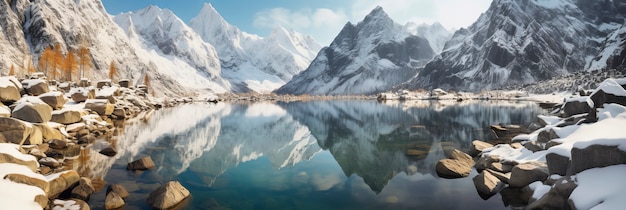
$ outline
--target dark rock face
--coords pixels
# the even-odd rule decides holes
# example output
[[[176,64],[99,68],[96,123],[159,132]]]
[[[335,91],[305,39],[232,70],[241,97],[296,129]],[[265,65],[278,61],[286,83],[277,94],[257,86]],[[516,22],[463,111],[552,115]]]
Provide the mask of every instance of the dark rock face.
[[[562,176],[566,175],[568,167],[569,167],[570,163],[570,161],[568,157],[564,157],[560,155],[552,153],[550,153],[546,155],[546,161],[548,166],[548,170],[550,174],[557,174]]]
[[[620,164],[626,164],[626,151],[621,150],[616,146],[594,145],[584,148],[573,148],[571,151],[571,164],[569,168],[568,174],[576,174],[587,169],[603,167]]]
[[[401,26],[393,22],[379,6],[366,16],[364,20],[356,25],[347,23],[329,47],[323,48],[306,70],[296,76],[288,83],[274,92],[281,94],[343,95],[348,94],[373,94],[389,90],[395,85],[399,84],[416,75],[418,68],[423,67],[427,61],[433,57],[434,53],[427,40],[422,37],[411,35],[398,39],[403,30]]]
[[[579,1],[565,2],[561,5],[554,7],[542,5],[539,1],[522,0],[514,1],[496,0],[477,22],[466,29],[461,29],[447,42],[443,52],[428,63],[416,78],[400,86],[411,89],[440,87],[445,89],[464,90],[477,90],[497,88],[514,84],[526,84],[550,78],[570,72],[586,69],[585,57],[596,56],[606,44],[596,41],[591,41],[589,37],[594,37],[598,40],[604,40],[609,32],[599,30],[597,26],[606,23],[622,24],[624,11],[622,2],[608,10],[601,10],[608,4],[588,1]],[[614,56],[612,63],[623,63],[623,57]]]

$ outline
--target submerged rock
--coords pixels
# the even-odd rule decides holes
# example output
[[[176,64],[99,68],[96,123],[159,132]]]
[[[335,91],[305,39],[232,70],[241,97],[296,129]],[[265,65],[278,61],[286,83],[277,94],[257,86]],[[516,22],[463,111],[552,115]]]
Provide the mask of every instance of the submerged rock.
[[[151,192],[147,199],[148,204],[153,208],[158,209],[167,209],[175,206],[181,202],[190,195],[190,192],[185,188],[177,181],[171,181],[152,192]]]

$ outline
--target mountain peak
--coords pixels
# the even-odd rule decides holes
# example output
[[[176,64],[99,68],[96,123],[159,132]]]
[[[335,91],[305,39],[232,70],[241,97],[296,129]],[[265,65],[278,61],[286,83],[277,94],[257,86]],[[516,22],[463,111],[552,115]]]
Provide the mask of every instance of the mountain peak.
[[[368,22],[374,20],[382,19],[383,20],[391,20],[391,19],[381,6],[378,6],[375,8],[365,17],[363,22]]]

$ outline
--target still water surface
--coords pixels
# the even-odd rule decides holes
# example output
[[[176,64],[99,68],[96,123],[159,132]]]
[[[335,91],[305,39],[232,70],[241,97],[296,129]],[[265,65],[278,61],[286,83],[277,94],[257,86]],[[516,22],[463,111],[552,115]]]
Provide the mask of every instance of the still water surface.
[[[498,123],[527,125],[543,112],[534,103],[484,102],[443,104],[425,101],[385,104],[374,101],[315,101],[311,102],[236,104],[189,104],[156,111],[147,123],[129,123],[115,142],[119,153],[114,159],[98,154],[98,149],[107,146],[106,141],[94,144],[86,171],[96,180],[101,179],[108,184],[123,184],[131,194],[126,200],[125,209],[149,209],[145,201],[150,192],[169,180],[179,180],[193,195],[179,209],[501,209],[506,208],[498,194],[484,201],[476,192],[471,179],[476,172],[465,178],[452,180],[438,178],[434,170],[437,161],[445,157],[443,149],[453,147],[468,151],[471,140],[491,138],[486,126]],[[151,155],[158,168],[140,173],[125,170],[127,162]],[[90,203],[93,209],[102,209],[106,188],[91,196]],[[408,147],[422,150],[424,155],[407,157],[404,152]]]

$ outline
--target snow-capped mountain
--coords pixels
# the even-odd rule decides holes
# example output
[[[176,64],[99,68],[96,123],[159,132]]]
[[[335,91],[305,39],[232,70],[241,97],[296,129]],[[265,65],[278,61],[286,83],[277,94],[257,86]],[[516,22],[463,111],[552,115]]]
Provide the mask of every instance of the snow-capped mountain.
[[[589,70],[600,70],[608,68],[611,69],[620,67],[622,68],[626,67],[626,25],[621,25],[618,29],[611,33],[604,41],[602,50],[598,54],[588,65],[586,69]]]
[[[213,46],[203,41],[201,37],[196,33],[171,11],[167,9],[161,9],[155,6],[151,6],[135,12],[123,13],[114,17],[114,21],[125,31],[141,58],[146,62],[152,62],[156,64],[161,71],[175,79],[183,85],[189,88],[196,88],[209,89],[215,92],[226,92],[230,90],[230,83],[221,77],[221,68],[217,53]]]
[[[611,15],[603,15],[603,4],[595,1],[555,0],[494,0],[487,11],[473,24],[469,28],[458,30],[446,44],[442,53],[429,62],[416,78],[400,87],[412,89],[440,87],[445,89],[468,90],[478,90],[495,88],[513,84],[526,84],[585,69],[602,48],[602,43],[610,31],[605,28],[619,21],[623,22],[623,18],[607,18]],[[617,9],[613,16],[621,17]]]
[[[322,49],[310,66],[304,71],[296,76],[288,83],[275,92],[281,94],[305,94],[322,95],[369,94],[386,91],[395,85],[399,84],[416,75],[418,69],[435,55],[427,39],[407,33],[404,27],[396,23],[385,13],[381,7],[377,7],[360,22],[356,26],[348,22],[329,47]]]
[[[438,22],[429,25],[427,24],[417,24],[412,22],[408,22],[404,27],[406,31],[414,35],[425,38],[429,43],[435,54],[441,53],[443,49],[445,44],[452,36],[452,32],[448,30],[442,25]]]
[[[5,34],[6,36],[15,38],[14,42],[21,42],[30,49],[29,54],[40,55],[45,48],[55,43],[59,43],[64,53],[71,49],[75,50],[84,45],[89,48],[94,68],[88,73],[90,78],[101,79],[106,77],[110,62],[116,62],[120,78],[127,78],[133,80],[133,84],[142,84],[143,75],[147,74],[153,80],[151,87],[155,94],[174,94],[179,95],[185,93],[184,88],[169,76],[160,73],[158,67],[153,63],[146,63],[141,60],[125,34],[106,12],[100,0],[83,0],[79,1],[69,0],[56,0],[54,1],[12,1],[14,16],[8,18],[14,18],[4,21],[14,21],[12,25],[22,26],[20,31],[10,28],[14,34]],[[35,64],[39,56],[34,56]]]
[[[266,38],[244,32],[227,22],[210,4],[206,3],[198,15],[190,21],[189,25],[207,42],[215,47],[221,63],[223,77],[231,82],[233,92],[246,92],[250,91],[261,92],[270,92],[291,80],[293,76],[306,68],[319,50],[321,46],[310,37],[280,28],[276,29]]]

